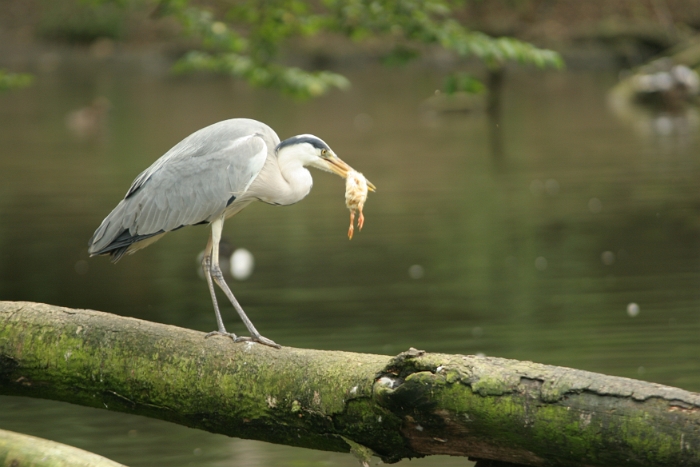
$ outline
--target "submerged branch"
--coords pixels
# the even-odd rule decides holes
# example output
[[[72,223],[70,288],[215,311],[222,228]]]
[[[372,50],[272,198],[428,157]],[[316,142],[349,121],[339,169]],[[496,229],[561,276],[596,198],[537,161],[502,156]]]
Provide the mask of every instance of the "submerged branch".
[[[588,466],[630,465],[641,466],[700,466],[700,395],[661,385],[570,369],[497,358],[426,353],[412,349],[393,358],[378,355],[285,348],[278,350],[251,343],[234,344],[230,339],[214,337],[205,340],[200,332],[87,310],[76,310],[34,303],[0,302],[0,393],[51,399],[153,417],[226,435],[331,451],[370,450],[387,462],[428,455],[443,454],[535,466],[553,465]]]
[[[44,439],[0,429],[0,464],[4,466],[17,467],[25,466],[42,467],[126,467],[104,457],[67,445]]]

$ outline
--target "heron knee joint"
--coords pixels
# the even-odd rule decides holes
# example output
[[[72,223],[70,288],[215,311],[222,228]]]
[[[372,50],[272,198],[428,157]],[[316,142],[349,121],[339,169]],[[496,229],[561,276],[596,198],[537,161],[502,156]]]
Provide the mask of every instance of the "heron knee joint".
[[[215,280],[219,279],[223,280],[223,275],[222,271],[219,266],[220,265],[211,265],[210,271],[212,276]]]

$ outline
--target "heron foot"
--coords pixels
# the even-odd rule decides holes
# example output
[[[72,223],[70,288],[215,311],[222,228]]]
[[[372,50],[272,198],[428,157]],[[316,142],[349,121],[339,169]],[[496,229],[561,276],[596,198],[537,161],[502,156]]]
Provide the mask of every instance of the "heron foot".
[[[238,342],[255,342],[272,347],[277,349],[281,349],[281,346],[273,341],[260,335],[255,337],[239,336],[233,341]]]
[[[235,343],[240,338],[233,333],[231,333],[224,331],[220,331],[216,330],[218,331],[213,331],[206,334],[204,338],[208,338],[214,335],[218,335],[226,337],[230,337]]]

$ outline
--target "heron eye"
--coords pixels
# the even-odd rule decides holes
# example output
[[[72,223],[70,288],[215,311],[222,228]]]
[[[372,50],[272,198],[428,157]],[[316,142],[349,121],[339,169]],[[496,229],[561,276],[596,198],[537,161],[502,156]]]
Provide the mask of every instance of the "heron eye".
[[[327,151],[326,149],[322,149],[321,153],[324,157],[325,156],[327,155]]]

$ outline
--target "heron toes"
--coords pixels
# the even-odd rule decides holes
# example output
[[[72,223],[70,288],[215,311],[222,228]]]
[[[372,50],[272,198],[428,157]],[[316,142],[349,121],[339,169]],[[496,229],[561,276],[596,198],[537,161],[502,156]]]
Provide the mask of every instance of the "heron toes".
[[[281,349],[281,346],[273,341],[260,335],[254,337],[240,336],[234,342],[255,342],[272,347],[277,349]]]
[[[218,331],[212,331],[205,335],[205,339],[210,337],[214,335],[218,335],[226,337],[230,337],[235,343],[244,342],[254,342],[269,346],[277,349],[281,349],[281,346],[273,341],[260,335],[255,337],[241,336],[237,336],[233,333]]]
[[[224,331],[220,331],[216,330],[218,331],[213,331],[208,333],[205,335],[205,339],[210,337],[214,335],[218,335],[226,337],[230,337],[234,342],[238,342],[236,340],[240,338],[233,333],[231,333]]]

